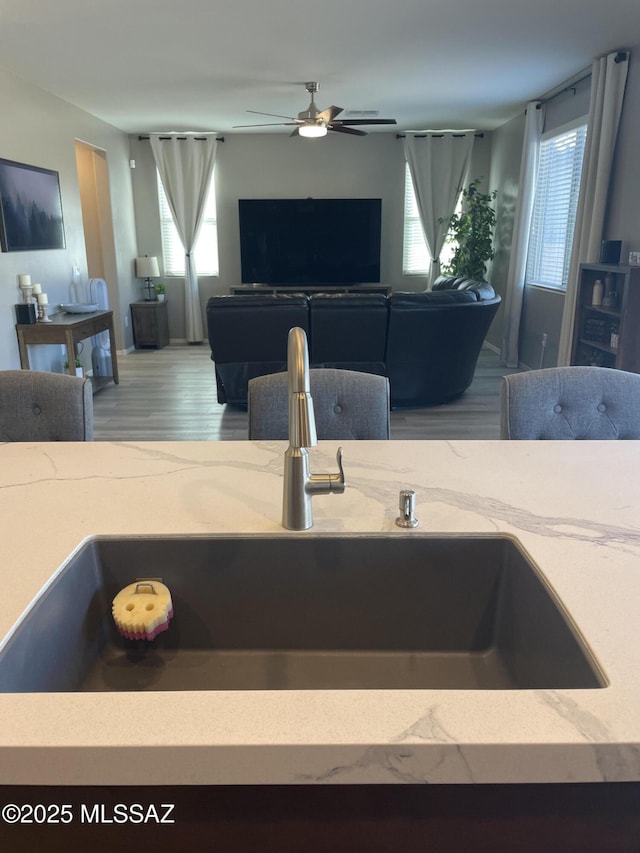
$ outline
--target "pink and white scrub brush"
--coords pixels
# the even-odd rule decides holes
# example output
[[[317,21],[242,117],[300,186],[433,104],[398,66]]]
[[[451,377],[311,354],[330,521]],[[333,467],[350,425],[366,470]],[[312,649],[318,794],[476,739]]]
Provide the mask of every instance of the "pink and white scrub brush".
[[[173,613],[172,599],[168,588],[156,579],[150,580],[139,580],[122,589],[112,601],[112,613],[115,624],[120,634],[129,640],[152,640],[159,634],[168,629]]]

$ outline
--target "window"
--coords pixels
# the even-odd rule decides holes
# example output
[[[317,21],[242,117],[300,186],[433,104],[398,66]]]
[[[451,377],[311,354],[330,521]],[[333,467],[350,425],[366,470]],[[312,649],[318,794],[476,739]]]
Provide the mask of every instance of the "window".
[[[218,275],[218,252],[214,171],[209,188],[203,219],[194,250],[196,268],[199,275]],[[158,173],[157,179],[165,276],[183,276],[185,272],[185,253],[173,221],[170,210],[160,178]]]
[[[408,274],[428,274],[430,269],[430,254],[427,248],[420,219],[408,163],[405,166],[405,198],[404,221],[403,256],[403,273]]]
[[[533,216],[528,247],[526,277],[527,284],[566,290],[571,255],[586,134],[586,125],[582,119],[580,124],[565,127],[543,135],[540,146],[538,173],[535,192]]]
[[[403,274],[428,274],[430,270],[430,253],[427,247],[419,215],[408,163],[405,167],[405,198],[404,221],[403,256]],[[441,269],[449,264],[455,251],[456,243],[448,235],[446,239],[440,255]],[[461,211],[462,194],[460,194],[456,208],[456,213]]]

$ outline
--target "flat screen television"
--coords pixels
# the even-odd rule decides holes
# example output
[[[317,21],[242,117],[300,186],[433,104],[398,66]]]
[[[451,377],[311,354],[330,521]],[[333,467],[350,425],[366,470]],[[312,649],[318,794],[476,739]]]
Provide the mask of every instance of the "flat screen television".
[[[380,282],[381,199],[342,198],[338,199],[302,199],[239,199],[239,216],[242,282],[275,285],[337,285]]]

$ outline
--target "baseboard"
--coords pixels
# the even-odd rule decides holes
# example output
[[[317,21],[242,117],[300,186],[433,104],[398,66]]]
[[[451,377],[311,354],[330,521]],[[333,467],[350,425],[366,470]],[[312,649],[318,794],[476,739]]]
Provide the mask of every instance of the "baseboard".
[[[498,355],[501,355],[501,349],[498,347],[485,340],[483,343],[483,348],[489,349],[489,350]],[[520,361],[519,360],[517,369],[524,371],[529,371],[534,369]]]
[[[183,338],[170,338],[169,344],[172,345],[184,345],[187,343],[187,339]]]

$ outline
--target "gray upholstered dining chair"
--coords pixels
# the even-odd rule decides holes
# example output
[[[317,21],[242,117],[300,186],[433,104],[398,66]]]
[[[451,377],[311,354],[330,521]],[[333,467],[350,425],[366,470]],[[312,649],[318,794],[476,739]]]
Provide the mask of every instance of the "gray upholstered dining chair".
[[[26,370],[0,370],[0,442],[23,441],[88,441],[93,439],[93,406],[92,387],[90,379],[54,373]]]
[[[318,439],[330,439],[345,440],[358,439],[383,440],[389,438],[389,383],[387,377],[356,371],[328,368],[311,368],[310,373],[310,389],[313,400]],[[248,402],[249,440],[288,439],[288,399],[287,374],[282,372],[253,378],[248,382]]]
[[[501,381],[501,438],[522,440],[640,439],[640,375],[609,368],[582,366],[548,368],[504,376]]]

